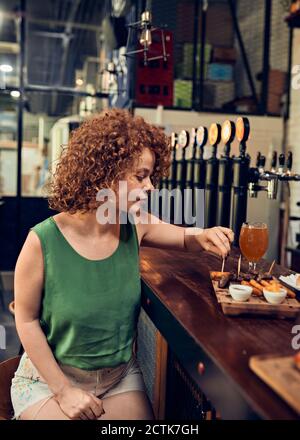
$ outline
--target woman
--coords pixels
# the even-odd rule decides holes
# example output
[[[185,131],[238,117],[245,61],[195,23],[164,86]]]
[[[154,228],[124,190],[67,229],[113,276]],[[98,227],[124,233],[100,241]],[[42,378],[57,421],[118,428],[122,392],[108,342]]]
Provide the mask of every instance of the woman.
[[[153,419],[153,412],[145,391],[144,381],[136,356],[134,344],[140,305],[139,245],[195,252],[205,249],[225,257],[230,250],[233,234],[230,229],[219,227],[208,229],[184,228],[163,222],[147,214],[148,222],[120,222],[124,196],[127,203],[127,221],[139,212],[140,202],[133,201],[129,194],[136,193],[141,200],[168,171],[170,163],[170,147],[168,139],[161,130],[148,124],[141,117],[133,117],[127,111],[113,109],[89,119],[73,132],[68,147],[63,153],[49,187],[49,205],[59,213],[38,224],[30,231],[19,256],[15,271],[15,315],[18,334],[25,350],[12,383],[11,394],[16,418],[25,419]],[[117,196],[111,205],[115,207],[117,221],[111,221],[113,217],[109,209],[108,222],[103,221],[103,212],[98,211],[109,201],[98,194],[105,189],[112,190]],[[120,189],[120,182],[127,187],[127,193]]]

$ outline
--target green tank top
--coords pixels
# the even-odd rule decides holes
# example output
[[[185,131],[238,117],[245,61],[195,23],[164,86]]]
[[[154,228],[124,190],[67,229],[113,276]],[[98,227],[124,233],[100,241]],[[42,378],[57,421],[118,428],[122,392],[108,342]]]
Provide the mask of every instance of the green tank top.
[[[78,254],[68,242],[58,227],[54,219],[51,217],[31,228],[39,237],[42,247],[44,262],[44,285],[40,318],[40,324],[55,357],[61,363],[86,370],[94,370],[105,367],[113,367],[128,361],[132,354],[132,347],[136,331],[141,304],[141,286],[139,268],[139,247],[135,224],[128,222],[120,225],[119,245],[113,255],[101,260],[90,260]]]

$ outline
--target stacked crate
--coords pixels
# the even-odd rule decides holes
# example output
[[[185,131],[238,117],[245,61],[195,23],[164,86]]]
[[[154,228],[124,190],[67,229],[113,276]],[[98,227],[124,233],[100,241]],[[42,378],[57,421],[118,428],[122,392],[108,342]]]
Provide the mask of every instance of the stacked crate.
[[[174,82],[174,105],[177,107],[190,108],[192,107],[193,69],[193,63],[194,47],[193,43],[186,42],[182,46],[182,58],[180,62],[176,64],[175,69],[175,74],[176,78]],[[204,48],[204,60],[205,64],[204,69],[204,76],[207,77],[207,70],[211,55],[211,45],[206,44]],[[200,74],[200,63],[201,45],[198,43],[196,53],[196,78],[199,78]]]

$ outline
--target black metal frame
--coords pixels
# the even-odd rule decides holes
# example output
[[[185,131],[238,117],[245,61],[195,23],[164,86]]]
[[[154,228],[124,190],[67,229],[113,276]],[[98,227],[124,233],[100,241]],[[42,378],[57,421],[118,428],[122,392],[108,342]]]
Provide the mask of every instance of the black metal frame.
[[[19,25],[19,34],[20,56],[19,90],[20,94],[18,104],[18,117],[17,140],[17,192],[16,199],[17,203],[16,208],[16,234],[17,248],[16,250],[18,254],[21,247],[21,238],[20,234],[21,218],[21,207],[22,185],[22,152],[23,130],[23,117],[25,93],[24,86],[24,77],[25,55],[25,22],[26,0],[20,0]]]
[[[291,79],[292,59],[292,54],[294,35],[294,28],[290,26],[289,33],[289,39],[288,60],[288,76],[287,81],[288,85],[287,98],[286,110],[284,116],[285,121],[289,120],[290,111],[291,91],[290,82],[291,84]]]
[[[18,37],[20,49],[19,62],[20,66],[19,73],[19,87],[8,87],[1,92],[5,92],[12,90],[17,90],[21,93],[18,100],[17,115],[17,182],[16,205],[16,228],[15,232],[16,236],[16,260],[24,240],[21,233],[22,209],[22,153],[23,131],[23,116],[25,101],[25,93],[34,91],[39,92],[53,92],[65,94],[69,94],[75,96],[82,96],[87,97],[91,96],[99,98],[108,98],[110,93],[98,93],[92,94],[74,89],[69,87],[57,86],[45,86],[30,84],[26,83],[25,69],[26,65],[25,61],[26,57],[25,51],[26,37],[26,0],[20,0],[20,5],[18,13]]]
[[[193,78],[192,99],[192,103],[195,103],[197,99],[197,66],[196,62],[197,52],[198,34],[199,14],[199,4],[198,0],[194,0],[194,23],[193,54]],[[202,62],[201,65],[202,67]]]
[[[249,84],[251,89],[252,94],[258,109],[259,107],[259,103],[252,74],[250,65],[248,59],[242,36],[240,30],[237,17],[236,14],[236,8],[235,1],[233,0],[228,0],[229,5],[233,21],[234,28],[235,30],[239,45],[242,57],[244,63],[247,76]],[[271,19],[270,16],[269,19]]]
[[[263,64],[263,70],[262,87],[261,106],[261,110],[263,114],[267,114],[268,92],[269,79],[270,57],[270,52],[271,30],[272,3],[272,0],[265,0],[265,17],[264,22],[265,26],[264,33],[264,41]]]

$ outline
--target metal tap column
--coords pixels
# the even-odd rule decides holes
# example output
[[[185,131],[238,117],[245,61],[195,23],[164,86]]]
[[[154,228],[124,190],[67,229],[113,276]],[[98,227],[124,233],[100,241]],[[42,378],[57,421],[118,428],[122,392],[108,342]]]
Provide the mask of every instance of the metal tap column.
[[[205,195],[205,228],[209,228],[215,226],[216,224],[217,202],[218,200],[218,173],[219,161],[216,156],[217,150],[217,146],[220,142],[221,138],[221,126],[215,123],[210,126],[209,133],[209,142],[213,148],[212,157],[207,160],[206,167]]]
[[[231,190],[233,174],[233,161],[230,155],[231,144],[235,137],[235,124],[231,121],[227,120],[229,121],[225,121],[222,127],[222,140],[225,144],[224,155],[222,155],[219,161],[218,189],[218,196],[217,219],[216,224],[219,226],[230,227],[230,216],[231,194]]]
[[[248,118],[238,118],[236,122],[236,136],[240,143],[240,155],[233,158],[233,197],[232,228],[235,235],[234,244],[238,245],[241,226],[246,221],[247,211],[247,204],[248,178],[250,162],[250,156],[246,152],[246,142],[248,139],[250,131],[250,126]]]

